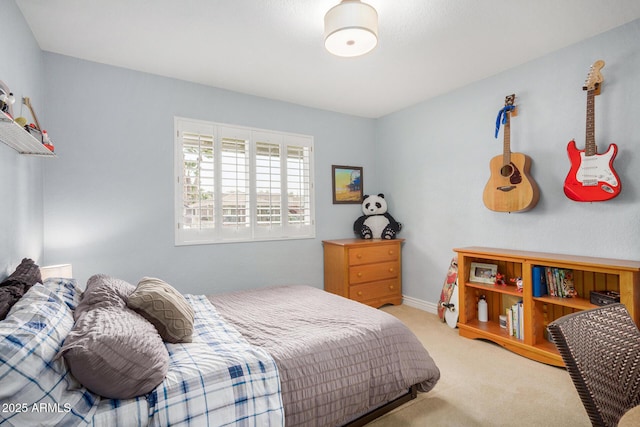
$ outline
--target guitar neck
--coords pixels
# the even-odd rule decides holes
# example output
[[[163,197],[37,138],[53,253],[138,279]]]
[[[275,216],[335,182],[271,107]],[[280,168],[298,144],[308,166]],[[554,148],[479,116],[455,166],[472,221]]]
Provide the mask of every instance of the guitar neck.
[[[597,150],[595,139],[595,107],[594,96],[597,89],[592,89],[587,91],[587,98],[586,121],[586,131],[585,133],[586,137],[585,144],[585,156],[592,156],[596,154]]]
[[[506,119],[504,126],[504,131],[503,152],[503,165],[509,165],[511,162],[510,139],[510,111],[505,111]]]

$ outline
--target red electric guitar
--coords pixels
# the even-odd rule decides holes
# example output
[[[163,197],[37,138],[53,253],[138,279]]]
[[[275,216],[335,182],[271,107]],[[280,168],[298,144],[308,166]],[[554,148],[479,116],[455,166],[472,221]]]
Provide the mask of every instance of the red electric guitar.
[[[604,201],[617,197],[621,190],[621,182],[613,166],[613,162],[617,153],[617,146],[612,143],[604,154],[597,154],[597,149],[595,141],[594,118],[594,96],[599,95],[603,78],[600,71],[605,65],[604,61],[598,60],[592,65],[582,90],[587,90],[586,139],[584,151],[577,149],[575,140],[571,140],[567,147],[568,154],[571,164],[571,168],[565,180],[564,187],[564,192],[567,197],[575,201],[584,202],[591,202]]]

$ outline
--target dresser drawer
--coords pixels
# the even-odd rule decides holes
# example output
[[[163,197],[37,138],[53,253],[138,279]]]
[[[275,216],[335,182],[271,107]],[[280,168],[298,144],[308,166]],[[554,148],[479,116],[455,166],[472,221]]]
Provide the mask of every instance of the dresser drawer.
[[[350,248],[348,251],[349,255],[349,265],[357,265],[382,262],[399,260],[400,248],[399,244],[394,243],[390,244],[371,246]]]
[[[349,298],[361,302],[400,295],[401,289],[400,285],[397,279],[392,279],[390,280],[385,280],[361,285],[351,286],[349,293]]]
[[[395,261],[395,262],[361,265],[353,266],[349,268],[349,281],[350,285],[386,279],[397,278],[399,274],[400,268],[399,262]]]
[[[323,241],[324,269],[324,290],[377,308],[389,303],[397,305],[402,303],[402,246],[404,239],[394,239],[390,240],[350,238],[350,239],[329,240]]]

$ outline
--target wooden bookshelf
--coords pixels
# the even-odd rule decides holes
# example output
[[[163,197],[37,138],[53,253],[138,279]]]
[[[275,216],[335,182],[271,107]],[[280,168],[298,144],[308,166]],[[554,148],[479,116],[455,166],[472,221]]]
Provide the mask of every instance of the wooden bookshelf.
[[[640,261],[623,260],[482,247],[454,248],[458,255],[459,332],[461,336],[474,339],[487,339],[523,356],[545,363],[557,366],[563,366],[562,360],[554,344],[547,339],[546,326],[555,319],[573,312],[598,307],[590,303],[590,291],[609,290],[619,292],[621,301],[627,308],[636,324],[640,326]],[[575,288],[579,297],[565,298],[546,295],[539,297],[533,297],[532,272],[533,266],[552,267],[572,270]],[[473,262],[497,265],[498,271],[508,278],[521,277],[523,281],[522,291],[518,291],[514,285],[501,285],[478,283],[469,281],[471,266]],[[499,317],[514,299],[521,299],[523,304],[524,335],[520,340],[509,335],[506,329],[499,327]],[[488,305],[488,322],[479,322],[477,318],[477,301],[481,295],[485,295]]]

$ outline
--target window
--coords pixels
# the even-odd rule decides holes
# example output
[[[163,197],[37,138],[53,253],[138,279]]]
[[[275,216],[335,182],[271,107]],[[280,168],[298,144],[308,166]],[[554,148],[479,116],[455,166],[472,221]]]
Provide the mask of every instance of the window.
[[[176,134],[175,147],[175,183],[176,245],[265,240],[305,238],[315,238],[313,183],[313,137],[262,130],[175,117],[174,122]]]

